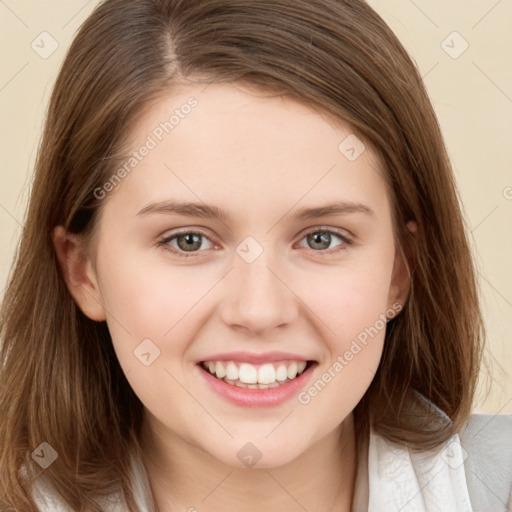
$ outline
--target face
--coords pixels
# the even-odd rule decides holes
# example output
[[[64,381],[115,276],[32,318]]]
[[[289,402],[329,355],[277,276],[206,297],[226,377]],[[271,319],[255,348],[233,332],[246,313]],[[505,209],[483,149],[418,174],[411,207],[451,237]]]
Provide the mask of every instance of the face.
[[[73,294],[83,311],[94,320],[106,319],[116,353],[128,380],[145,407],[149,423],[162,439],[180,439],[231,466],[244,467],[243,455],[251,442],[262,456],[258,467],[271,467],[288,463],[339,427],[360,400],[375,375],[383,348],[386,318],[397,314],[407,295],[408,279],[394,241],[390,202],[379,163],[368,147],[362,152],[349,127],[332,121],[293,100],[250,92],[240,86],[213,84],[185,86],[148,108],[131,133],[129,143],[136,155],[119,174],[94,193],[103,200],[99,223]]]

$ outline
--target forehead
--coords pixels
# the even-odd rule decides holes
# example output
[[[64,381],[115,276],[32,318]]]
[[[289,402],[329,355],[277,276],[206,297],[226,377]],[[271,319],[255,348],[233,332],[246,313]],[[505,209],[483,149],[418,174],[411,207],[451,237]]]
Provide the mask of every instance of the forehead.
[[[131,127],[127,140],[133,165],[109,195],[109,202],[123,202],[128,209],[147,207],[148,202],[178,197],[196,202],[204,201],[221,207],[229,205],[238,212],[251,205],[275,209],[280,204],[289,208],[296,204],[303,208],[311,202],[331,202],[343,200],[355,202],[372,202],[377,210],[387,208],[387,196],[380,163],[375,155],[352,131],[350,126],[288,97],[248,89],[238,84],[183,85],[148,105]]]

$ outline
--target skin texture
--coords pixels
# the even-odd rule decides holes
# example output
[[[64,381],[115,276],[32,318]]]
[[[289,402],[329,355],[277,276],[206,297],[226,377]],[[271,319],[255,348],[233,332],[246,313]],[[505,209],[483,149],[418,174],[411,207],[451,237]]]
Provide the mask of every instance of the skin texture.
[[[196,363],[216,353],[243,350],[258,354],[269,351],[287,351],[319,362],[306,385],[307,389],[345,353],[363,329],[373,326],[395,304],[404,305],[409,289],[410,276],[393,238],[391,208],[379,163],[369,148],[352,162],[337,148],[352,130],[288,98],[254,93],[238,85],[189,84],[151,105],[133,128],[128,142],[133,150],[141,147],[156,127],[193,96],[198,103],[103,200],[100,220],[93,239],[85,242],[57,227],[53,238],[71,293],[84,313],[92,319],[107,322],[119,361],[146,412],[142,441],[151,484],[160,510],[220,511],[230,508],[248,511],[350,511],[357,464],[352,412],[372,381],[382,353],[385,330],[381,329],[308,404],[300,404],[296,397],[277,407],[250,408],[233,405],[210,390],[199,376]],[[150,203],[171,199],[209,203],[228,211],[230,220],[218,220],[164,213],[136,214]],[[298,208],[320,206],[337,201],[353,201],[370,207],[374,216],[359,212],[302,220],[292,218]],[[180,228],[205,232],[188,257],[180,257],[157,244]],[[150,339],[161,353],[148,367],[133,354],[143,339]],[[248,236],[264,251],[250,264],[236,252]],[[250,469],[236,455],[248,441],[261,452],[261,459]],[[349,246],[333,233],[324,243],[306,235],[311,228],[336,230],[354,241]],[[177,238],[166,245],[180,252]]]

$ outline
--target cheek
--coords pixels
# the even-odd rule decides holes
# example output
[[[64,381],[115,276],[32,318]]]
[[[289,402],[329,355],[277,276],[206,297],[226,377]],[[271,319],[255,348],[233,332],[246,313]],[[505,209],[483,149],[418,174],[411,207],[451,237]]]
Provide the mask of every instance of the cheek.
[[[370,263],[351,266],[346,268],[332,269],[321,277],[311,275],[311,286],[301,285],[303,291],[301,295],[309,308],[315,313],[329,333],[329,337],[338,349],[342,350],[346,343],[377,323],[378,328],[383,329],[382,320],[386,315],[391,274],[391,263],[379,260]]]
[[[178,383],[183,381],[183,372],[179,368],[184,360],[187,348],[193,339],[197,323],[197,312],[201,310],[201,299],[212,286],[212,279],[201,279],[197,272],[161,267],[136,264],[136,260],[131,261],[126,257],[114,265],[115,259],[104,261],[104,269],[111,268],[110,272],[103,272],[102,287],[105,307],[108,311],[107,322],[116,355],[130,385],[143,404],[150,410],[160,411],[169,398],[180,404],[179,410],[180,422],[193,421],[193,417],[184,420],[183,416],[192,415],[188,403],[190,398]]]
[[[386,260],[375,258],[364,263],[337,270],[324,277],[323,282],[315,281],[315,285],[309,289],[307,303],[321,321],[316,324],[322,330],[327,356],[313,386],[306,389],[298,403],[307,404],[315,402],[319,410],[328,410],[334,419],[343,416],[355,407],[368,388],[376,373],[382,353],[386,330],[386,314],[392,264],[392,258]],[[330,408],[330,403],[339,405]]]
[[[369,387],[377,371],[382,354],[386,330],[386,309],[387,289],[385,280],[378,282],[375,276],[367,275],[368,280],[356,279],[356,276],[334,283],[338,291],[325,294],[321,299],[317,299],[315,309],[321,312],[323,328],[323,340],[326,350],[326,357],[310,385],[298,395],[298,402],[307,407],[309,411],[314,411],[324,416],[325,423],[333,426],[342,421],[359,402]]]
[[[173,337],[175,330],[188,320],[196,305],[211,287],[210,279],[203,279],[189,270],[142,264],[135,258],[131,259],[125,254],[122,259],[113,257],[116,252],[112,251],[109,256],[103,260],[100,274],[103,303],[107,311],[107,321],[116,351],[120,360],[124,360],[128,364],[135,348],[145,339],[153,340],[160,348],[166,343],[165,350],[178,351],[179,344],[166,342]]]

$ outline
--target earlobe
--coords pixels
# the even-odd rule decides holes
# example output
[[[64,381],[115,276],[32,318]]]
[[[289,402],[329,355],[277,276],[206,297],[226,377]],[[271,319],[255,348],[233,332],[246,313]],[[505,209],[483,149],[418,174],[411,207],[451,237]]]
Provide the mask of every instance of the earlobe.
[[[411,264],[414,264],[414,243],[409,243],[405,252],[403,247],[398,247],[396,251],[394,265],[388,298],[388,307],[390,308],[397,303],[403,307],[408,297],[410,291],[412,276]],[[407,223],[408,236],[414,238],[417,231],[417,225],[413,220]]]
[[[82,240],[78,235],[67,233],[62,226],[55,227],[52,235],[52,239],[63,276],[69,291],[78,306],[86,316],[95,321],[102,321],[106,319],[105,310],[102,303],[102,299],[94,270],[90,258],[87,253],[85,246]]]

